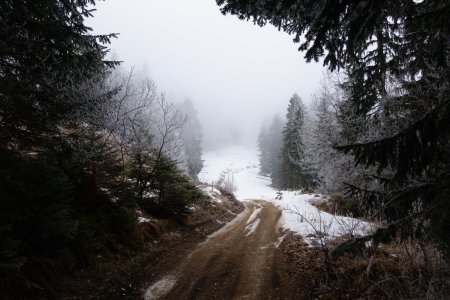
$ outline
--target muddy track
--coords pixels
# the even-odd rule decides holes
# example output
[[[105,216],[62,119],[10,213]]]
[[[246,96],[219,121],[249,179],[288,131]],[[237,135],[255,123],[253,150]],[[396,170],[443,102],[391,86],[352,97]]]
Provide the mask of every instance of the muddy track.
[[[279,223],[281,215],[281,211],[269,202],[255,200],[247,203],[245,210],[233,220],[196,247],[175,269],[169,271],[158,281],[151,284],[144,293],[144,299],[148,300],[155,299],[267,299],[277,288],[277,272],[274,268],[274,253],[281,240],[279,233]]]

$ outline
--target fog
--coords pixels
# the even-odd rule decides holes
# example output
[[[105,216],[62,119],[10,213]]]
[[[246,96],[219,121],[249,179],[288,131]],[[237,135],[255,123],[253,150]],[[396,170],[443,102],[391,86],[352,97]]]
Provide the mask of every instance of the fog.
[[[203,129],[204,145],[207,150],[227,143],[239,141],[244,144],[255,145],[258,131],[263,121],[269,119],[276,113],[284,114],[289,99],[294,92],[298,93],[307,105],[311,100],[311,94],[317,89],[323,68],[321,63],[306,63],[290,36],[271,26],[259,27],[250,22],[240,20],[234,16],[223,16],[214,0],[197,0],[193,1],[179,0],[110,0],[97,3],[95,16],[87,21],[96,33],[120,33],[119,38],[110,45],[112,58],[123,61],[123,68],[128,69],[135,67],[140,73],[145,73],[153,79],[161,92],[165,92],[171,102],[178,102],[190,97],[196,107]]]

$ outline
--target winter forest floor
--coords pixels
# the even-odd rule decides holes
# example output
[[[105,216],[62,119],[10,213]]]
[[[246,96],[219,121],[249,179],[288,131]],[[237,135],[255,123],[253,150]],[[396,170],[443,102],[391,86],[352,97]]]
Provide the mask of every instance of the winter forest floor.
[[[278,193],[268,185],[267,179],[259,176],[256,153],[244,149],[232,148],[223,151],[205,154],[205,168],[199,179],[211,185],[225,172],[234,182],[237,201],[230,195],[222,195],[207,211],[197,210],[187,224],[161,224],[161,234],[136,255],[132,255],[128,258],[119,258],[111,263],[107,263],[97,270],[81,272],[64,287],[64,299],[287,299],[381,299],[414,298],[413,288],[418,287],[415,277],[404,263],[397,248],[386,248],[372,261],[370,277],[365,275],[369,262],[368,258],[327,261],[327,250],[320,247],[321,238],[316,229],[326,229],[327,236],[333,239],[343,234],[343,230],[351,226],[353,233],[369,230],[369,224],[350,218],[333,216],[319,211],[309,203],[316,195],[283,191],[282,200],[274,200]]]
[[[320,270],[320,260],[315,252],[310,252],[301,237],[281,231],[280,226],[281,211],[269,202],[257,200],[245,203],[245,210],[236,205],[233,210],[240,213],[231,217],[232,213],[222,218],[223,223],[233,219],[215,232],[218,226],[209,222],[190,228],[171,230],[163,235],[154,243],[150,243],[142,252],[130,259],[123,259],[107,265],[95,272],[80,273],[77,281],[71,283],[70,288],[65,291],[66,299],[253,299],[309,299],[312,289],[296,280],[305,272],[292,268],[299,257],[291,254],[299,249],[306,250],[301,252],[303,259],[311,263],[299,262],[305,269]],[[307,283],[318,281],[322,279],[310,277]],[[210,236],[205,234],[214,231]]]
[[[220,229],[223,225],[232,220],[244,209],[243,205],[232,197],[227,195],[222,197],[223,202],[211,207],[206,211],[200,211],[193,216],[186,225],[163,220],[153,220],[159,227],[157,236],[151,237],[145,247],[137,252],[125,257],[118,257],[112,261],[108,260],[97,269],[82,271],[67,279],[60,292],[63,296],[56,298],[69,299],[140,299],[149,282],[156,281],[168,271],[177,266],[197,245],[205,240],[208,235]],[[150,226],[147,224],[142,222],[142,226]]]

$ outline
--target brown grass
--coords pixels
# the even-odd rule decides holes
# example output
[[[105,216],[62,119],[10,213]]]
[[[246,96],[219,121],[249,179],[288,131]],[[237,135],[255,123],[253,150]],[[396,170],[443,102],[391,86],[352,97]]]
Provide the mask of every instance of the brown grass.
[[[398,241],[385,246],[380,246],[374,254],[368,251],[359,257],[342,257],[331,262],[331,268],[318,248],[307,247],[300,236],[290,235],[283,243],[281,248],[287,260],[294,267],[290,278],[296,286],[296,299],[313,299],[317,298],[324,299],[450,299],[450,271],[449,266],[442,258],[438,251],[430,244],[422,244],[416,241],[402,243]],[[370,263],[372,255],[374,260]]]
[[[320,210],[334,215],[350,215],[355,217],[362,216],[361,211],[357,203],[352,200],[344,198],[344,196],[340,193],[332,193],[327,197],[317,197],[317,196],[310,201],[310,204],[316,207]]]

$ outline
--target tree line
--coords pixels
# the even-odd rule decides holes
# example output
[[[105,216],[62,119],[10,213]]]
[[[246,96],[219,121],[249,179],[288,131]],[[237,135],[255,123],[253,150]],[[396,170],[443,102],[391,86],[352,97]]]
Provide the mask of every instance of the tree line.
[[[42,1],[6,1],[0,3],[0,261],[0,274],[3,279],[0,285],[0,298],[31,298],[51,296],[55,282],[61,281],[60,275],[94,265],[98,255],[106,256],[138,247],[139,239],[137,210],[152,215],[162,215],[180,218],[190,213],[191,207],[201,196],[195,180],[202,167],[201,131],[192,101],[187,101],[176,106],[160,93],[152,80],[121,69],[118,62],[107,60],[109,42],[117,35],[94,35],[84,22],[91,16],[95,1],[46,0]]]
[[[374,243],[387,242],[399,234],[405,239],[412,238],[434,242],[448,261],[450,257],[449,221],[446,216],[450,210],[448,199],[450,182],[449,164],[450,118],[450,50],[450,4],[446,1],[412,1],[408,0],[392,1],[312,1],[306,0],[284,1],[265,0],[261,1],[217,0],[222,12],[235,15],[241,19],[250,20],[261,27],[270,24],[294,36],[294,42],[299,44],[299,50],[304,52],[306,61],[317,61],[321,58],[330,71],[344,75],[339,83],[343,99],[337,107],[332,101],[319,102],[322,112],[319,116],[324,128],[334,135],[333,131],[337,130],[339,139],[334,141],[331,148],[317,148],[323,157],[328,157],[317,170],[320,179],[334,189],[333,185],[341,186],[347,197],[357,200],[367,213],[387,221],[389,225],[378,230],[371,238]],[[338,120],[328,114],[327,105],[333,113],[337,108]],[[339,126],[327,127],[327,121],[330,125],[337,121]],[[343,168],[332,169],[337,164]],[[321,139],[315,141],[319,147]]]

